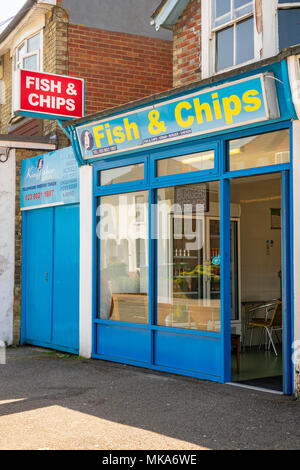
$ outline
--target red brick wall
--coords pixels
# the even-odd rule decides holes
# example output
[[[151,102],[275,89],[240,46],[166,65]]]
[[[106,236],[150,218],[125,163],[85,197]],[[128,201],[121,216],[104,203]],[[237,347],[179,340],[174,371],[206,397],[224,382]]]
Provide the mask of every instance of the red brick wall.
[[[172,88],[172,42],[159,39],[95,29],[80,25],[69,25],[69,75],[84,78],[86,82],[86,114],[93,113]]]
[[[201,79],[201,0],[191,0],[174,27],[173,58],[174,58],[173,69],[173,83],[174,87],[186,84],[193,81]]]

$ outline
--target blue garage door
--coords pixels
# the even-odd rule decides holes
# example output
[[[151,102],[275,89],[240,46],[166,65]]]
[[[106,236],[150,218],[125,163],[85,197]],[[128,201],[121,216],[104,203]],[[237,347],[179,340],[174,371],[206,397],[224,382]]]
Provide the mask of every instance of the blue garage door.
[[[32,210],[23,213],[23,269],[22,292],[22,343],[27,343],[75,353],[79,352],[79,204]]]

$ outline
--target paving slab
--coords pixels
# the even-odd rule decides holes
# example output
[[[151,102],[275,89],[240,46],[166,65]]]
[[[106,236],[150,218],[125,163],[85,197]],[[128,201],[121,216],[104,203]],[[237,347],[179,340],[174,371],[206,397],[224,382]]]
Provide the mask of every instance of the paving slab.
[[[27,346],[7,349],[7,365],[0,365],[0,449],[52,449],[147,450],[258,449],[300,449],[300,401],[294,398],[195,379],[97,360],[88,360],[67,354]]]

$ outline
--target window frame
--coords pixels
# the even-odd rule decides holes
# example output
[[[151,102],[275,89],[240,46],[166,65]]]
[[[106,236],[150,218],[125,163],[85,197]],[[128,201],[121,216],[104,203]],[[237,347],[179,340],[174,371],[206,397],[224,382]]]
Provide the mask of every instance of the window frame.
[[[280,42],[279,39],[279,15],[280,11],[287,10],[299,10],[300,8],[300,1],[294,2],[290,2],[286,1],[281,3],[277,0],[278,4],[277,5],[277,32],[278,50],[279,53]]]
[[[224,29],[248,17],[254,16],[254,0],[249,0],[247,4],[250,4],[252,1],[253,9],[253,10],[242,15],[236,18],[233,17],[233,15],[234,11],[243,8],[241,7],[240,7],[236,9],[233,8],[234,3],[234,0],[230,0],[231,2],[231,8],[230,12],[231,18],[230,20],[225,22],[218,26],[213,26],[213,15],[211,15],[211,20],[212,18],[211,25],[211,31],[214,32],[219,29]],[[213,0],[211,4],[211,8],[213,8],[214,2],[217,0]],[[222,15],[222,16],[217,18],[221,18],[227,15]]]
[[[237,172],[243,172],[246,170],[251,170],[260,169],[262,170],[267,167],[269,168],[274,166],[279,167],[283,165],[289,165],[291,162],[291,141],[290,143],[291,138],[290,133],[291,133],[290,128],[283,127],[279,126],[280,127],[261,133],[257,134],[253,133],[247,135],[243,135],[237,138],[231,138],[226,141],[226,172],[229,173],[234,174]],[[283,131],[289,131],[289,162],[278,162],[270,163],[263,165],[257,165],[236,169],[230,168],[230,157],[231,159],[230,150],[230,143],[235,141],[249,137],[254,137],[262,136]]]
[[[220,173],[218,156],[219,148],[219,139],[217,138],[207,143],[206,140],[181,144],[170,147],[166,149],[155,149],[151,151],[150,166],[150,182],[158,187],[163,187],[169,184],[169,182],[176,181],[184,183],[188,177],[190,181],[194,181],[200,178],[206,177],[210,179],[215,177]],[[190,155],[196,153],[206,152],[207,151],[214,151],[214,166],[210,169],[206,169],[192,172],[188,172],[176,174],[172,174],[161,176],[157,176],[156,167],[157,161],[180,156]]]
[[[149,156],[148,152],[144,152],[141,154],[137,154],[133,156],[114,158],[102,159],[98,162],[93,162],[94,184],[94,191],[100,192],[101,195],[105,195],[114,194],[125,192],[129,185],[132,189],[128,192],[135,191],[139,191],[143,188],[148,186],[149,182],[149,172],[148,168],[149,162]],[[100,186],[98,176],[98,172],[112,169],[121,168],[127,166],[135,165],[136,164],[144,164],[144,178],[142,179],[129,182],[125,182],[109,184]]]
[[[35,71],[41,71],[42,66],[41,62],[42,44],[42,36],[41,31],[38,31],[38,32],[32,35],[25,38],[16,48],[14,52],[14,72],[17,72],[18,70],[25,69],[24,66],[24,59],[34,56],[37,56],[37,70]],[[40,43],[39,48],[34,50],[35,51],[28,52],[28,41],[39,34],[40,38]],[[18,59],[19,50],[24,44],[25,46],[26,52],[22,55],[21,59]]]
[[[222,73],[229,70],[252,63],[253,61],[257,60],[259,53],[255,46],[256,44],[256,32],[255,9],[254,0],[252,0],[253,6],[252,11],[245,14],[237,18],[233,18],[233,11],[234,13],[233,4],[234,0],[231,0],[231,8],[230,13],[231,17],[230,21],[228,21],[217,27],[213,27],[213,17],[211,14],[211,21],[210,28],[213,45],[212,48],[213,56],[213,66],[214,74]],[[237,41],[236,35],[237,33],[237,25],[242,22],[253,17],[253,41],[254,57],[246,62],[236,63]],[[233,26],[233,65],[225,68],[226,69],[217,70],[217,35],[222,31]],[[212,11],[215,0],[211,0],[211,13]]]
[[[227,22],[220,26],[213,28],[213,4],[214,0],[208,0],[201,3],[202,30],[201,34],[202,52],[202,79],[227,72],[277,54],[278,52],[278,5],[278,0],[270,0],[266,9],[266,4],[262,3],[262,26],[263,34],[257,32],[256,23],[255,1],[253,0],[254,9],[252,13],[248,13],[238,18]],[[254,57],[249,61],[234,65],[216,72],[216,33],[225,28],[251,17],[253,15],[254,29]]]
[[[43,29],[38,30],[22,39],[15,47],[12,54],[12,114],[14,117],[14,114],[17,109],[19,90],[20,85],[19,82],[19,70],[26,70],[23,66],[23,59],[37,55],[37,62],[38,66],[36,72],[43,72],[43,45],[44,47],[43,39]],[[27,52],[18,60],[18,56],[19,50],[24,43],[26,50],[28,50],[28,41],[32,38],[39,34],[40,38],[40,43],[39,48],[31,52]],[[21,64],[21,66],[18,65]]]
[[[287,1],[283,2],[282,3],[278,0],[278,9],[287,9],[300,8],[300,1],[295,2],[291,2]]]

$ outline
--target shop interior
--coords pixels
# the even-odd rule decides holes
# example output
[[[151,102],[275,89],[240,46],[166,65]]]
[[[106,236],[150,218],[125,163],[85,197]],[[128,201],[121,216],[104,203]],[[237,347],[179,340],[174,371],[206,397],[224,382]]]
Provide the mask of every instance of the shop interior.
[[[231,180],[231,203],[240,207],[240,215],[236,228],[231,228],[231,277],[232,281],[231,296],[231,332],[240,336],[240,344],[232,345],[232,381],[282,392],[282,301],[281,228],[281,174],[270,174],[236,179]]]

